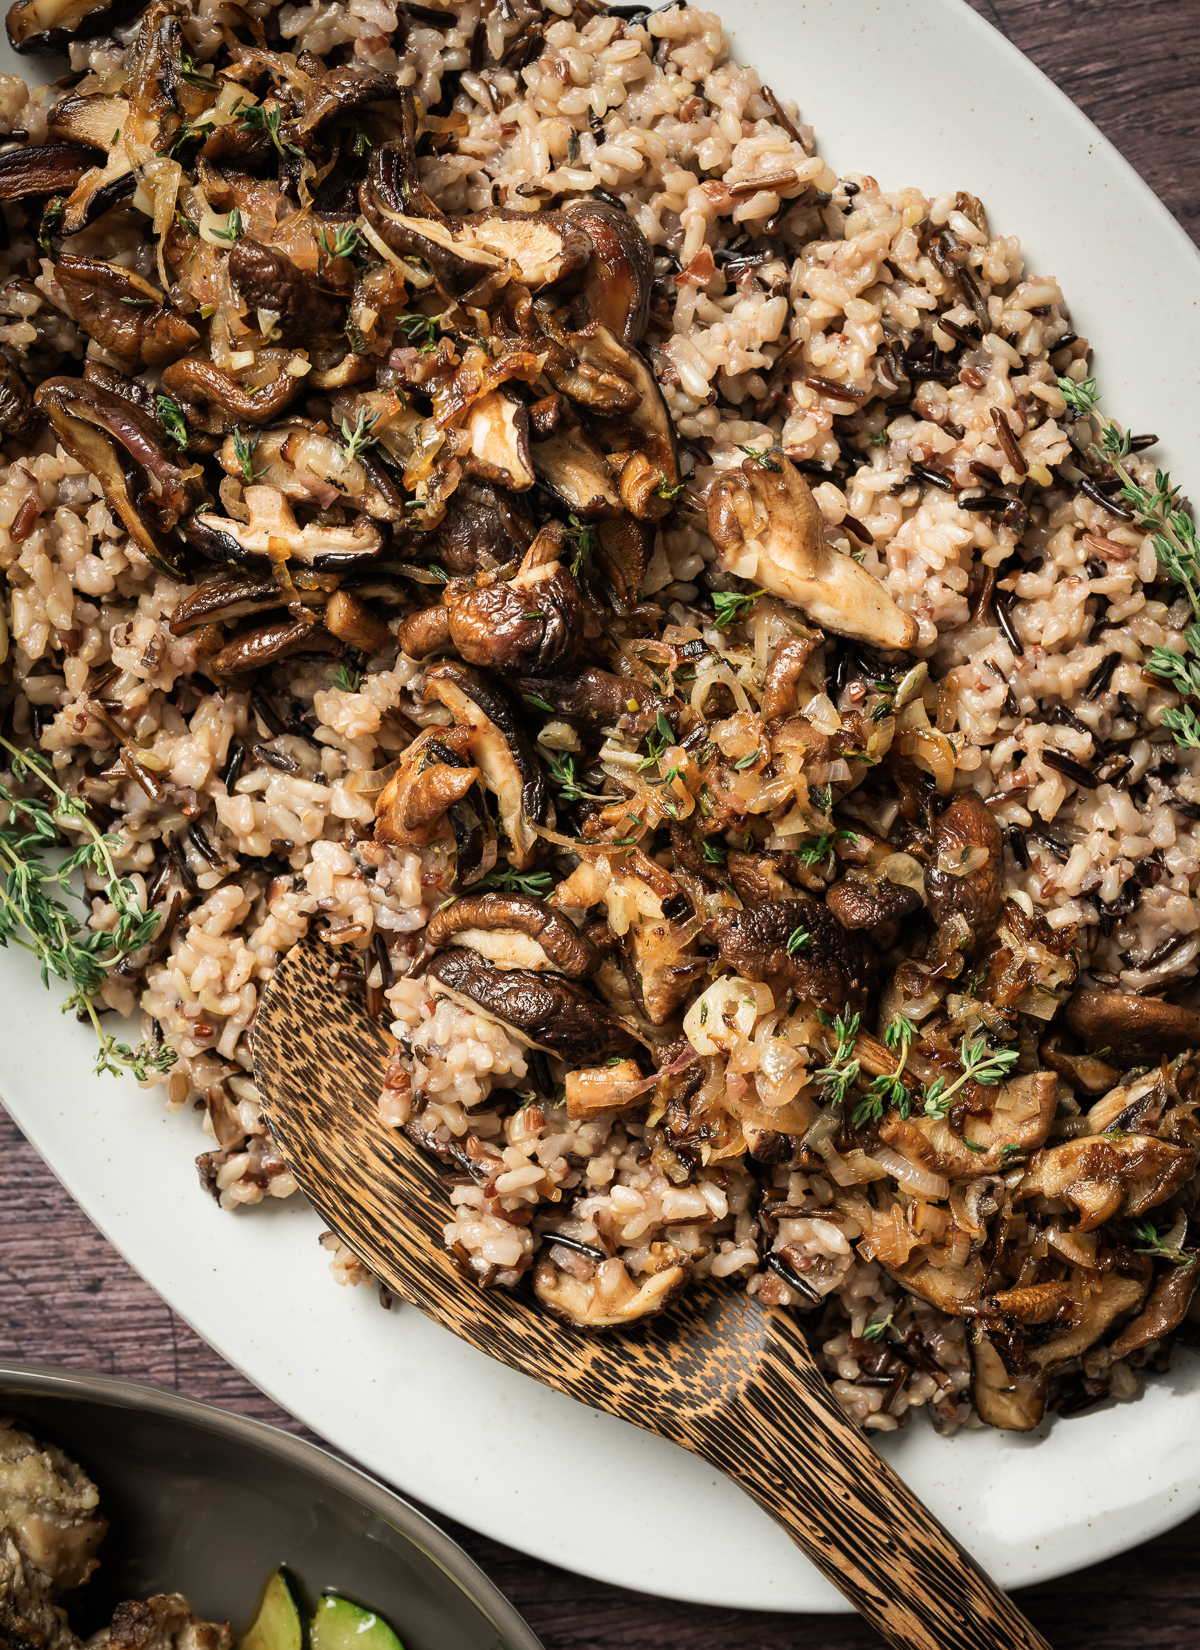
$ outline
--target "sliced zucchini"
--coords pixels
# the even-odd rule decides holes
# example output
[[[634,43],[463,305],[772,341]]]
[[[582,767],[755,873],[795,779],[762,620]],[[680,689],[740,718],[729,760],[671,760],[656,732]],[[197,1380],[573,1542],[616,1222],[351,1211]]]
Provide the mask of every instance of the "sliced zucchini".
[[[374,1613],[335,1593],[322,1596],[310,1625],[311,1650],[403,1650],[403,1646],[389,1625]]]
[[[306,1650],[304,1625],[293,1580],[282,1566],[270,1576],[263,1593],[254,1621],[239,1641],[238,1650]]]

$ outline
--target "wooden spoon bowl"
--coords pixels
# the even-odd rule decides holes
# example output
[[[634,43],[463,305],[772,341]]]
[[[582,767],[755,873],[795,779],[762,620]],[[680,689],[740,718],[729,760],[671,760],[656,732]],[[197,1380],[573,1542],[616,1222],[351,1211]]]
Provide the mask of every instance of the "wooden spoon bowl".
[[[394,1293],[489,1356],[559,1391],[672,1440],[730,1476],[784,1527],[806,1554],[891,1644],[937,1650],[1050,1650],[1045,1641],[874,1451],[837,1404],[808,1347],[801,1321],[787,1309],[765,1308],[726,1285],[695,1284],[661,1315],[628,1329],[590,1336],[556,1319],[529,1290],[481,1290],[458,1275],[441,1235],[449,1207],[443,1170],[378,1117],[377,1102],[394,1039],[357,998],[340,994],[329,977],[329,951],[308,941],[287,955],[264,994],[254,1031],[255,1074],[271,1134],[303,1192],[333,1230]]]

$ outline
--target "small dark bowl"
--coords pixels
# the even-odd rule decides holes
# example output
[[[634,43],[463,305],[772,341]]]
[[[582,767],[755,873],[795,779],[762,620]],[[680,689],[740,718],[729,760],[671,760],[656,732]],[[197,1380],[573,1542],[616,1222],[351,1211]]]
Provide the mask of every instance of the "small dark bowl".
[[[534,1633],[462,1549],[406,1501],[323,1450],[279,1429],[131,1380],[0,1362],[0,1414],[13,1415],[38,1437],[63,1448],[96,1481],[111,1528],[100,1549],[101,1565],[71,1611],[73,1625],[85,1634],[108,1621],[115,1602],[171,1590],[183,1592],[201,1616],[246,1627],[270,1571],[284,1562],[296,1573],[311,1605],[329,1587],[375,1610],[395,1628],[406,1650],[543,1650]]]

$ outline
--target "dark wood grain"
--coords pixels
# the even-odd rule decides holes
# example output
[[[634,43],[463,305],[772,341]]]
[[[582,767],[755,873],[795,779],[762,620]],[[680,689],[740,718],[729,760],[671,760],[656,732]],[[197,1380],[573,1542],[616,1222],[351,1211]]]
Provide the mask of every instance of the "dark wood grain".
[[[440,1239],[448,1188],[435,1160],[380,1120],[377,1102],[395,1040],[368,1012],[360,994],[344,995],[331,982],[326,948],[307,940],[282,959],[260,1001],[254,1032],[255,1080],[273,1137],[300,1187],[328,1224],[396,1295],[507,1367],[680,1444],[735,1480],[898,1650],[1048,1650],[1045,1641],[881,1458],[836,1402],[809,1349],[804,1323],[790,1310],[767,1307],[720,1284],[695,1284],[652,1319],[621,1332],[586,1336],[545,1311],[530,1289],[482,1291],[460,1277]]]
[[[128,1267],[80,1212],[0,1111],[0,1353],[151,1380],[297,1430],[297,1426],[202,1343]],[[1197,242],[1200,238],[1200,9],[1197,0],[969,0],[1065,90],[1127,157]],[[870,1650],[881,1641],[858,1619],[720,1611],[662,1601],[584,1580],[453,1526],[453,1532],[523,1612],[551,1650]],[[1059,1650],[1189,1650],[1200,1642],[1200,1517],[1121,1559],[1018,1594],[1023,1609]],[[1003,142],[1003,116],[997,112],[995,141]]]

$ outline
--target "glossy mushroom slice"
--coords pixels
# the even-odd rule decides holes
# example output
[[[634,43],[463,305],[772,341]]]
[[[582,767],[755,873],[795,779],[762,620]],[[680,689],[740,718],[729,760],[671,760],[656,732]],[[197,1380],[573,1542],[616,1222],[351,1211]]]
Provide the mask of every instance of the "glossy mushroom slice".
[[[990,810],[980,797],[971,791],[955,799],[937,819],[934,831],[932,859],[924,878],[931,917],[939,928],[945,926],[956,914],[964,917],[977,941],[990,938],[1000,918],[1004,902],[1001,830]]]
[[[534,709],[544,709],[547,704],[555,714],[578,728],[593,731],[617,724],[624,717],[635,717],[635,731],[643,732],[656,724],[658,713],[668,713],[670,701],[657,695],[648,684],[592,666],[565,677],[521,677],[516,684],[524,703]]]
[[[1172,1264],[1159,1277],[1139,1315],[1124,1327],[1110,1348],[1114,1358],[1124,1357],[1172,1334],[1180,1327],[1188,1313],[1200,1285],[1200,1254],[1185,1252],[1179,1262]]]
[[[860,933],[847,932],[819,901],[807,899],[777,900],[745,910],[725,913],[713,920],[708,928],[722,958],[747,979],[767,983],[779,998],[789,987],[798,999],[815,1001],[831,1013],[865,1006],[867,989],[879,962],[876,950]]]
[[[48,111],[47,126],[49,137],[71,143],[83,143],[101,151],[108,158],[100,165],[95,155],[88,170],[80,174],[65,203],[60,228],[64,236],[74,235],[133,193],[138,182],[134,164],[125,147],[124,137],[132,109],[127,97],[69,94]]]
[[[145,409],[86,380],[53,378],[43,381],[34,397],[35,405],[44,412],[63,447],[99,479],[108,500],[139,548],[159,564],[166,553],[163,542],[186,513],[203,499],[203,471],[199,465],[186,463],[158,421]]]
[[[942,1118],[915,1115],[905,1120],[894,1111],[887,1114],[879,1126],[880,1139],[916,1164],[950,1181],[973,1181],[1007,1167],[1013,1156],[1038,1149],[1048,1137],[1057,1106],[1057,1076],[1052,1072],[1041,1071],[1019,1075],[988,1091],[990,1109],[985,1115],[972,1114],[965,1119],[961,1136]],[[919,1059],[910,1055],[910,1068],[921,1074]],[[928,1067],[928,1079],[935,1077],[935,1068]]]
[[[33,393],[26,379],[17,366],[4,354],[0,352],[0,439],[14,438],[23,441],[30,441],[41,424],[41,415],[35,407]]]
[[[6,20],[8,36],[14,50],[25,55],[48,57],[65,55],[72,41],[88,40],[112,31],[142,9],[142,0],[23,0],[9,8]]]
[[[1153,1269],[1148,1259],[1133,1257],[1119,1271],[1111,1270],[1103,1273],[1083,1295],[1079,1314],[1066,1328],[1044,1341],[1026,1344],[1025,1358],[1034,1370],[1045,1372],[1069,1362],[1095,1346],[1112,1328],[1139,1310],[1149,1291]]]
[[[463,896],[438,910],[429,920],[423,938],[426,945],[436,951],[453,938],[498,966],[554,971],[573,979],[584,979],[596,971],[601,957],[593,944],[567,919],[540,900],[527,895],[497,892]]]
[[[778,460],[775,470],[749,457],[738,469],[725,472],[714,482],[707,500],[708,526],[724,571],[759,586],[804,611],[817,625],[886,650],[910,650],[919,635],[916,620],[901,611],[876,579],[850,557],[840,554],[826,542],[823,520],[805,480],[787,458]]]
[[[563,217],[587,234],[592,250],[584,271],[581,290],[574,306],[580,325],[598,321],[625,345],[639,344],[648,324],[653,281],[653,255],[646,238],[628,212],[603,200],[583,199],[565,207]]]
[[[662,1244],[652,1247],[664,1250],[671,1257],[659,1269],[634,1280],[620,1257],[601,1261],[590,1278],[580,1279],[558,1267],[549,1253],[540,1256],[535,1265],[533,1277],[535,1295],[548,1309],[578,1329],[600,1330],[623,1326],[655,1316],[674,1300],[685,1287],[691,1270],[674,1249]]]
[[[532,861],[537,844],[536,826],[546,824],[550,811],[549,793],[543,769],[530,742],[517,723],[511,706],[501,691],[468,667],[449,660],[426,671],[422,690],[427,698],[436,698],[450,710],[458,727],[469,729],[469,747],[487,788],[497,797],[502,822],[508,837],[509,858],[514,869],[524,870]]]
[[[173,612],[170,623],[171,634],[182,635],[199,626],[215,622],[231,623],[241,618],[272,610],[285,604],[287,596],[271,574],[247,574],[231,576],[220,574],[199,584],[194,592],[179,603]]]
[[[453,575],[468,575],[501,567],[521,558],[537,533],[524,499],[471,477],[465,477],[451,496],[441,525],[422,538],[421,553],[440,563]]]
[[[55,265],[55,275],[74,318],[107,353],[117,359],[127,373],[142,367],[161,367],[177,359],[198,343],[201,335],[189,321],[165,302],[163,294],[132,270],[94,258],[63,255]]]
[[[1180,1146],[1148,1134],[1084,1136],[1045,1150],[1031,1162],[1019,1186],[1022,1196],[1036,1195],[1065,1200],[1080,1212],[1078,1232],[1092,1231],[1119,1213],[1135,1217],[1166,1201],[1192,1179],[1196,1172],[1198,1156],[1196,1148]]]
[[[681,483],[675,426],[656,378],[644,356],[630,348],[627,356],[632,369],[630,382],[636,393],[636,405],[627,417],[596,416],[594,426],[617,479],[619,497],[627,510],[639,520],[656,520],[667,514]]]
[[[527,490],[534,484],[535,478],[530,445],[529,414],[525,404],[503,389],[495,389],[480,397],[469,409],[464,426],[469,445],[462,461],[465,472],[495,485],[517,492]]]
[[[614,485],[602,448],[577,423],[565,426],[546,440],[533,444],[531,451],[532,464],[537,477],[549,492],[570,511],[584,518],[620,516],[624,508]]]
[[[1085,989],[1076,992],[1068,1001],[1062,1015],[1066,1025],[1088,1049],[1107,1048],[1119,1062],[1154,1060],[1200,1046],[1200,1013],[1158,999],[1120,992]]]
[[[344,645],[321,625],[304,619],[282,618],[234,638],[213,659],[209,668],[216,679],[236,682],[296,654],[332,654],[339,657],[344,651]]]
[[[319,572],[340,572],[367,566],[379,556],[383,541],[379,528],[365,516],[359,516],[352,527],[333,527],[314,524],[300,525],[279,488],[260,484],[245,487],[242,500],[249,518],[244,522],[206,512],[192,516],[184,529],[189,544],[212,561],[267,567],[282,560]]]
[[[1004,1430],[1026,1432],[1035,1429],[1044,1417],[1048,1384],[1045,1375],[1018,1377],[1010,1373],[982,1325],[972,1325],[973,1398],[981,1420],[987,1425]]]
[[[73,190],[83,176],[96,168],[97,156],[92,148],[70,143],[50,143],[43,145],[28,145],[0,155],[0,201],[66,194]]]
[[[233,245],[227,261],[228,276],[251,312],[268,312],[276,317],[275,324],[284,343],[313,345],[322,337],[343,331],[346,309],[341,301],[321,289],[311,273],[304,272],[284,254],[245,235]]]
[[[246,389],[234,375],[205,357],[187,355],[169,364],[163,374],[163,387],[182,403],[208,407],[218,429],[230,429],[240,424],[258,425],[269,423],[280,415],[302,391],[303,379],[286,369],[287,351],[258,351],[259,361],[267,365],[272,353],[278,372],[272,381]]]
[[[443,831],[447,811],[465,798],[480,776],[469,755],[469,732],[464,728],[426,729],[401,755],[400,764],[376,800],[375,840],[398,846],[420,847],[432,843]]]
[[[573,660],[586,615],[576,581],[559,560],[566,538],[560,523],[549,522],[530,547],[517,574],[509,581],[498,580],[463,592],[449,600],[449,635],[454,646],[466,663],[508,672],[565,671]]]
[[[505,1026],[520,1042],[560,1057],[571,1066],[595,1065],[610,1057],[635,1055],[640,1043],[607,1005],[600,1003],[577,983],[557,974],[520,968],[497,968],[474,951],[457,948],[441,952],[427,967],[427,977],[453,999],[482,1010]]]

